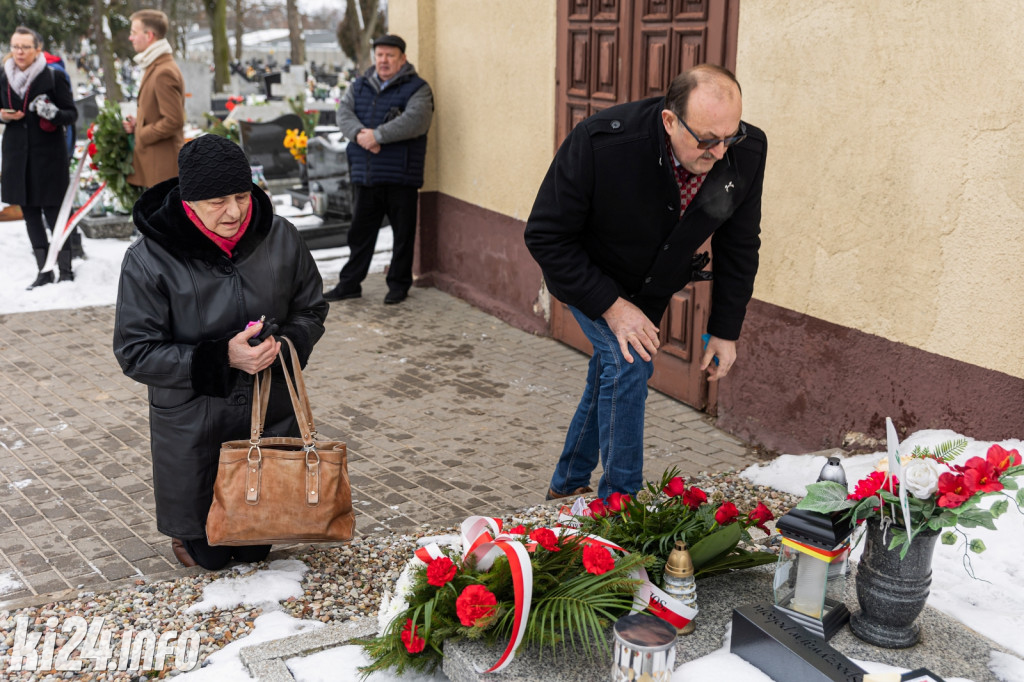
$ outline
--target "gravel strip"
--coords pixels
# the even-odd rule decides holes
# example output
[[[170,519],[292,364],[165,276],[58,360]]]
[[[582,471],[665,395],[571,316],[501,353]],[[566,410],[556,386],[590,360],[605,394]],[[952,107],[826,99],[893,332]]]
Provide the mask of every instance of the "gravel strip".
[[[14,641],[16,616],[29,616],[30,630],[44,632],[48,617],[56,617],[61,625],[73,616],[82,616],[88,621],[97,616],[105,616],[103,627],[114,632],[112,643],[115,654],[119,651],[121,633],[133,628],[136,632],[148,628],[158,633],[173,629],[179,633],[194,629],[200,636],[199,666],[213,652],[253,631],[253,622],[264,610],[245,605],[233,609],[187,614],[188,607],[202,598],[204,587],[219,578],[241,574],[228,570],[148,584],[138,579],[136,586],[99,594],[84,592],[76,599],[9,611],[0,611],[0,664],[5,670]],[[302,581],[303,596],[281,602],[281,609],[299,619],[339,622],[356,618],[376,618],[381,595],[392,586],[422,537],[458,533],[457,527],[424,529],[413,532],[361,536],[344,546],[313,546],[288,550],[288,557],[300,560],[309,568]],[[777,518],[795,505],[800,497],[750,484],[735,472],[689,477],[685,483],[703,488],[712,502],[731,500],[744,513],[763,501]],[[181,673],[173,668],[173,655],[164,670],[143,675],[121,671],[92,671],[93,661],[81,658],[81,645],[73,653],[72,660],[82,659],[82,671],[48,674],[5,671],[5,681],[72,680],[142,680],[173,677]],[[558,502],[519,510],[502,518],[513,524],[554,525],[557,515]],[[54,648],[59,651],[69,635],[59,631]],[[265,562],[253,567],[266,568]],[[43,650],[42,642],[34,650]]]

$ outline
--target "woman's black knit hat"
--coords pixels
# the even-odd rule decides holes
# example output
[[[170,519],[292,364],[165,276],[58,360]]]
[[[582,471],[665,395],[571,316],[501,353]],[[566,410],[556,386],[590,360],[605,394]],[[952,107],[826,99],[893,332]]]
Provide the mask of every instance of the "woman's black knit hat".
[[[178,155],[179,187],[181,199],[185,201],[197,201],[247,192],[252,190],[252,176],[249,162],[240,146],[225,138],[212,134],[204,134],[183,146]]]

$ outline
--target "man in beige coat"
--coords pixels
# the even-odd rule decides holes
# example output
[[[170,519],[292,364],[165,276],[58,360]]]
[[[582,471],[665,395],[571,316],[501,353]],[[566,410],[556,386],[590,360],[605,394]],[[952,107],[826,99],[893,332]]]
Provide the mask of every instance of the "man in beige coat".
[[[131,185],[147,188],[178,175],[177,158],[184,141],[183,131],[184,119],[184,84],[182,75],[174,60],[169,42],[165,38],[169,25],[167,16],[158,10],[146,9],[132,13],[129,38],[136,52],[135,62],[143,67],[137,101],[137,115],[124,120],[124,129],[130,134],[134,134],[133,173],[126,178]]]

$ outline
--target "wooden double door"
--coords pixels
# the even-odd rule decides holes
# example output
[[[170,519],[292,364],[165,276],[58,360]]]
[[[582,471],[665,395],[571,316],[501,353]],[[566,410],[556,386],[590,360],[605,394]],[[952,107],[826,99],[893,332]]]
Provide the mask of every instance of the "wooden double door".
[[[738,0],[558,0],[558,36],[556,148],[576,124],[595,113],[612,105],[665,94],[674,75],[700,63],[715,63],[735,71]],[[650,386],[698,409],[714,411],[716,393],[699,366],[702,352],[701,337],[709,315],[711,283],[691,283],[674,295],[660,325],[661,345]],[[564,304],[552,301],[552,336],[587,353],[593,350]],[[700,249],[710,251],[710,241]]]

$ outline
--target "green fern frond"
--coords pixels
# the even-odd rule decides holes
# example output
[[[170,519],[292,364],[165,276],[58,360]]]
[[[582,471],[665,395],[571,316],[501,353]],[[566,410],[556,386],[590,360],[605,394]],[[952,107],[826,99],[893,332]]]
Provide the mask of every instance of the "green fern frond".
[[[934,454],[937,458],[947,462],[951,461],[962,454],[966,449],[968,442],[965,438],[959,438],[942,443],[935,447]]]

